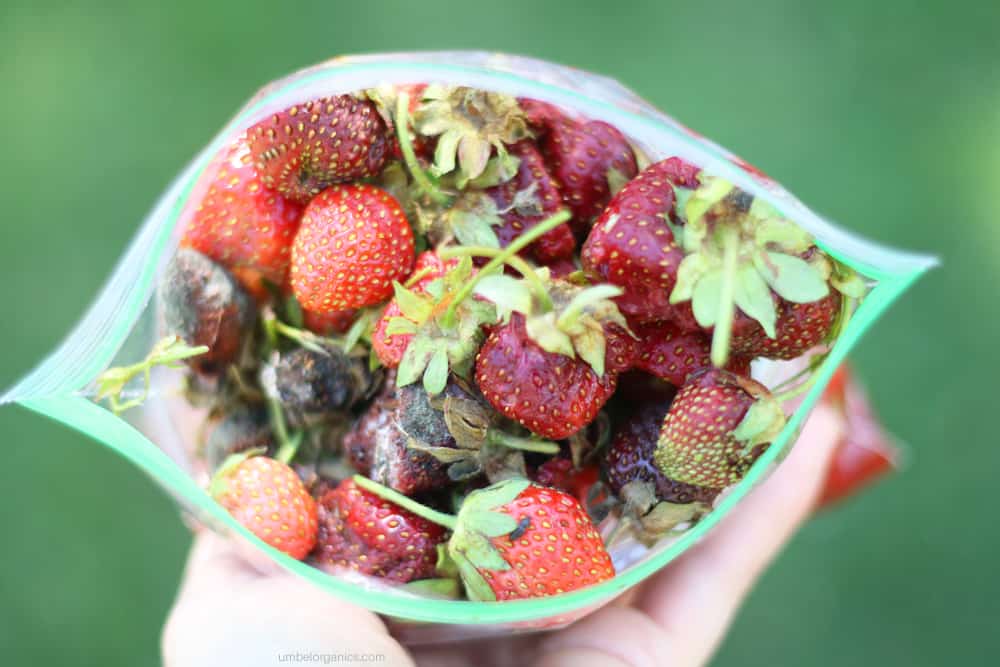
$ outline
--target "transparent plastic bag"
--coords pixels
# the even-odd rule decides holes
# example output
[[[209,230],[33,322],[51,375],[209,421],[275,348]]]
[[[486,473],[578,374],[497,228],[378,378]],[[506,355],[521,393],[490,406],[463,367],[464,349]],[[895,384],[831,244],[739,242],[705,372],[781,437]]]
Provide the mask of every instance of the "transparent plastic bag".
[[[0,399],[0,404],[16,403],[87,433],[142,468],[198,520],[245,542],[251,550],[342,598],[397,620],[409,641],[435,641],[502,632],[551,628],[564,625],[602,606],[668,564],[710,531],[785,456],[809,411],[833,373],[862,334],[936,260],[879,247],[842,230],[816,215],[771,179],[744,169],[732,154],[678,124],[613,80],[538,60],[479,51],[375,55],[337,58],[275,82],[262,89],[182,172],[153,209],[96,302],[64,343],[38,368]],[[740,483],[719,498],[712,511],[688,530],[649,549],[620,550],[613,554],[618,575],[608,582],[552,597],[497,603],[425,599],[364,577],[335,577],[288,557],[255,538],[205,493],[205,477],[192,460],[190,447],[198,422],[178,394],[180,371],[154,369],[152,394],[142,407],[119,417],[95,401],[94,379],[105,369],[141,360],[160,336],[155,284],[177,247],[185,218],[207,185],[198,179],[215,154],[235,135],[271,113],[308,99],[366,89],[376,85],[427,82],[460,84],[549,102],[616,126],[653,160],[677,155],[763,199],[814,235],[822,250],[862,274],[873,285],[817,371],[817,379],[777,439]],[[770,386],[796,372],[793,363],[755,362],[754,375]]]

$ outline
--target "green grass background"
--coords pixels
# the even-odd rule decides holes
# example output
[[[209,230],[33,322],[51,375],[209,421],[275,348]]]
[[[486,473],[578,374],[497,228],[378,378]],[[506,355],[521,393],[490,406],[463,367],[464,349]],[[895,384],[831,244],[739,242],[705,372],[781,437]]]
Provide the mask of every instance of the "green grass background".
[[[0,385],[10,385],[53,347],[82,313],[152,202],[183,164],[261,84],[337,53],[453,47],[498,49],[543,57],[615,76],[677,118],[765,169],[820,212],[881,242],[941,254],[945,266],[922,281],[866,337],[854,357],[887,424],[913,447],[906,471],[804,529],[755,591],[716,660],[717,665],[894,665],[987,664],[995,654],[1000,590],[996,569],[1000,544],[994,487],[999,461],[995,428],[1000,252],[1000,4],[984,1],[802,3],[788,1],[574,3],[526,1],[462,5],[440,1],[269,3],[94,3],[8,0],[0,6],[0,304]],[[0,410],[0,532],[0,661],[3,665],[157,665],[159,630],[176,589],[189,539],[171,502],[145,476],[82,436],[12,407]]]

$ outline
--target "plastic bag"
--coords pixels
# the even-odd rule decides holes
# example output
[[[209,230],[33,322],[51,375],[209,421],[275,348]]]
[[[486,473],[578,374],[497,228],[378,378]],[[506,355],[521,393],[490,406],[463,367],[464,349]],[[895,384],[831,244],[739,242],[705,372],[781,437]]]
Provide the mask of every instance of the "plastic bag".
[[[936,260],[879,247],[839,229],[812,212],[775,182],[749,169],[727,151],[674,122],[613,80],[545,62],[514,56],[473,52],[444,52],[340,57],[268,85],[255,96],[173,182],[151,213],[90,311],[63,344],[31,374],[0,399],[0,403],[16,403],[71,426],[105,444],[144,470],[200,521],[224,533],[243,538],[258,553],[343,599],[404,622],[409,641],[431,641],[503,631],[559,627],[605,604],[672,561],[712,529],[785,454],[830,377],[860,336]],[[155,298],[157,280],[178,245],[183,220],[207,187],[198,177],[229,139],[272,112],[312,98],[367,89],[376,85],[424,82],[452,83],[547,101],[616,126],[654,161],[669,156],[683,157],[766,201],[814,235],[821,248],[868,279],[872,287],[816,373],[818,378],[778,438],[739,484],[720,498],[712,511],[687,531],[647,549],[615,553],[617,577],[598,585],[552,597],[497,603],[424,599],[367,579],[334,577],[292,559],[256,539],[206,494],[189,451],[197,423],[178,395],[179,371],[155,369],[152,396],[142,407],[120,418],[95,401],[94,379],[108,367],[132,363],[143,358],[159,336]],[[795,372],[790,363],[755,364],[754,375],[777,383]]]

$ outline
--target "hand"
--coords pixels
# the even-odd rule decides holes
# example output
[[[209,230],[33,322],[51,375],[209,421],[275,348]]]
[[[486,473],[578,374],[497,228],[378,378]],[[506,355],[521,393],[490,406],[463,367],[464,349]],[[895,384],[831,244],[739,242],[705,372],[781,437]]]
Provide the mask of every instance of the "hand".
[[[165,667],[297,664],[278,657],[288,654],[384,654],[377,664],[397,666],[531,665],[535,667],[687,667],[706,663],[724,636],[736,611],[756,580],[814,508],[843,424],[842,416],[822,403],[812,413],[794,450],[769,479],[751,493],[709,536],[636,590],[568,628],[552,633],[407,650],[394,639],[379,616],[336,598],[285,572],[261,572],[242,559],[231,543],[205,530],[195,540],[179,596],[164,630],[162,647]]]

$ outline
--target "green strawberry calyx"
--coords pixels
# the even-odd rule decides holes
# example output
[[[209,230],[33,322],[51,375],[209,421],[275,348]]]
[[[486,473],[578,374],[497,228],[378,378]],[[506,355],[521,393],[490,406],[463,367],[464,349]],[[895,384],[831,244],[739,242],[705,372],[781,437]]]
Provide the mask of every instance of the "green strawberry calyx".
[[[452,302],[472,277],[474,270],[471,258],[465,257],[441,277],[429,282],[420,293],[394,282],[394,300],[402,314],[389,320],[386,331],[388,335],[409,334],[414,335],[405,351],[397,372],[397,385],[406,386],[422,379],[424,388],[431,395],[438,395],[444,390],[451,372],[463,377],[469,377],[474,356],[484,337],[481,326],[496,320],[496,310],[491,304],[476,299],[468,299],[457,305],[453,317],[447,318]]]
[[[440,177],[454,172],[457,186],[462,189],[470,181],[483,175],[494,149],[501,158],[507,155],[506,146],[530,137],[526,116],[515,97],[463,87],[446,86],[431,84],[423,92],[421,102],[414,114],[414,126],[421,135],[438,137],[431,173]]]
[[[266,449],[262,448],[254,448],[244,451],[231,454],[226,458],[213,475],[209,484],[209,494],[216,500],[220,500],[228,491],[228,482],[233,473],[246,461],[253,457],[265,454]]]
[[[526,477],[526,470],[523,453],[527,452],[554,455],[561,450],[557,443],[526,435],[515,435],[500,427],[498,415],[477,399],[446,395],[443,400],[432,400],[430,405],[443,412],[445,424],[456,443],[455,447],[431,446],[411,439],[407,444],[408,448],[424,452],[448,466],[447,473],[454,482],[472,478],[484,473],[492,483],[511,477]]]
[[[521,532],[525,529],[512,515],[499,510],[518,498],[532,484],[524,478],[508,479],[470,493],[465,498],[457,515],[451,515],[429,508],[398,492],[356,474],[353,479],[359,487],[395,504],[427,520],[449,529],[452,533],[447,545],[447,567],[456,569],[464,585],[469,599],[476,601],[496,601],[495,594],[482,574],[482,570],[503,571],[511,570],[511,564],[506,561],[492,542],[496,538]]]
[[[726,364],[735,305],[760,324],[767,336],[776,338],[777,309],[771,290],[785,300],[795,303],[810,303],[824,298],[829,292],[830,263],[816,248],[813,238],[796,224],[780,215],[770,204],[741,190],[727,180],[703,174],[699,175],[700,187],[689,193],[682,193],[678,211],[685,225],[676,227],[686,256],[678,268],[677,280],[669,299],[673,304],[690,301],[697,322],[705,328],[714,327],[712,361],[720,368]],[[816,259],[812,261],[803,258],[808,252]]]
[[[612,299],[624,293],[619,287],[607,284],[601,284],[583,287],[564,280],[547,280],[547,293],[551,304],[541,303],[536,297],[538,290],[523,280],[504,275],[494,275],[483,279],[475,290],[477,294],[495,303],[501,320],[506,322],[513,311],[525,315],[527,335],[545,351],[584,360],[599,377],[605,373],[606,339],[604,328],[607,324],[614,324],[631,334],[627,322]]]

